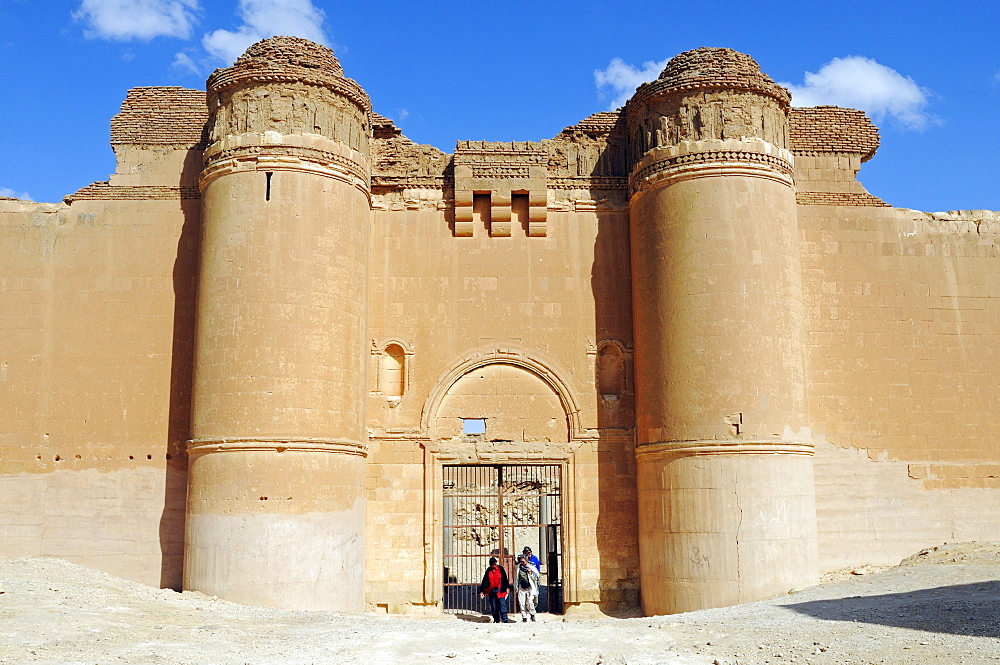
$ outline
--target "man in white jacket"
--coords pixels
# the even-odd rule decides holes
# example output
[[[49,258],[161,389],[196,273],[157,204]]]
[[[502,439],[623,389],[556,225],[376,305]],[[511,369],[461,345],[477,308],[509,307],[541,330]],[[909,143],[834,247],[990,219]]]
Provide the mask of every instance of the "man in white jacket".
[[[530,616],[530,621],[536,621],[536,613],[535,600],[538,594],[539,570],[523,556],[518,556],[515,586],[517,590],[518,605],[522,616],[522,622],[527,622]]]

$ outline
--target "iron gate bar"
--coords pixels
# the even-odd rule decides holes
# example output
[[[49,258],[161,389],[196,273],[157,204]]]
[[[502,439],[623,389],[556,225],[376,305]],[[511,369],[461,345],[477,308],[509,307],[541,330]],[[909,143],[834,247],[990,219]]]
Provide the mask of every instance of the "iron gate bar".
[[[541,563],[542,582],[540,586],[539,611],[561,611],[561,469],[559,465],[446,465],[443,469],[444,604],[447,611],[473,611],[489,613],[487,601],[478,598],[478,587],[490,556],[497,556],[514,583],[515,572],[514,559],[519,552],[517,538],[532,546]],[[513,592],[508,606],[512,613],[517,610]]]

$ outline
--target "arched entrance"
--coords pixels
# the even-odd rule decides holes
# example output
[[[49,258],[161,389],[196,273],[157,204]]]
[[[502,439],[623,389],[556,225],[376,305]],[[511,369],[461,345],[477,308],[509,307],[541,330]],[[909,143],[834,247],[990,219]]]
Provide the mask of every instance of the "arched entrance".
[[[491,556],[499,557],[514,585],[517,555],[527,545],[540,562],[539,611],[561,611],[569,557],[565,556],[568,539],[565,527],[567,481],[573,474],[571,443],[576,435],[577,411],[565,384],[545,365],[527,357],[507,354],[486,354],[467,360],[443,377],[425,406],[424,421],[431,441],[428,449],[433,460],[432,487],[437,500],[434,565],[441,571],[438,589],[446,611],[488,611],[486,604],[478,596],[478,586]],[[510,593],[510,612],[516,611],[515,593]]]

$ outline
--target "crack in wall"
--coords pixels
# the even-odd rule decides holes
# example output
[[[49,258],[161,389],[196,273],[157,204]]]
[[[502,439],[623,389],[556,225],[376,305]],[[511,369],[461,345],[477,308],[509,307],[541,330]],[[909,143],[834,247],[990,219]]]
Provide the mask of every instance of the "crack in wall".
[[[738,593],[742,596],[741,568],[740,561],[740,536],[742,528],[743,516],[743,510],[740,503],[739,480],[739,469],[734,467],[734,482],[733,489],[736,507],[739,511],[739,518],[735,532],[735,555],[736,559],[735,563],[737,587]]]

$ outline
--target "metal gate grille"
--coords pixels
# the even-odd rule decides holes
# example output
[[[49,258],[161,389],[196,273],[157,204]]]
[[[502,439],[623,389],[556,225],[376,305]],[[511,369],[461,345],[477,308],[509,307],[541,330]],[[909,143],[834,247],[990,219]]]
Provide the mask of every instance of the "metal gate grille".
[[[449,465],[443,467],[443,528],[444,604],[447,611],[474,611],[489,614],[488,601],[478,597],[478,588],[491,556],[496,556],[509,574],[513,578],[517,554],[527,545],[540,560],[540,574],[538,612],[562,612],[561,477],[559,465]],[[509,611],[517,612],[515,594],[508,595]]]

